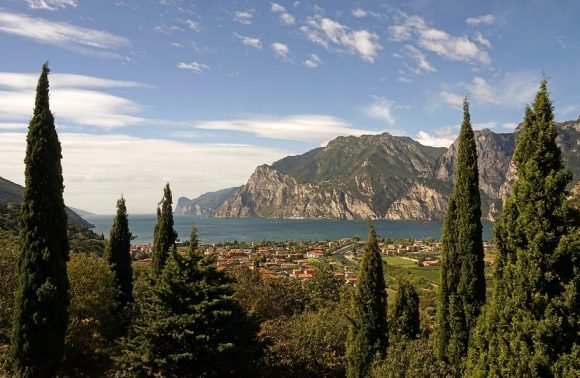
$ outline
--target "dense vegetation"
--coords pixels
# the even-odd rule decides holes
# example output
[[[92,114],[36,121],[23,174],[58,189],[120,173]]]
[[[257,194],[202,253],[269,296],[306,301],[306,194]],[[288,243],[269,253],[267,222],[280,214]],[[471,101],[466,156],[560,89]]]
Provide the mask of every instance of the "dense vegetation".
[[[570,174],[566,172],[557,146],[552,107],[545,81],[526,115],[514,155],[518,177],[495,231],[497,245],[492,292],[480,315],[480,306],[486,301],[476,156],[467,103],[460,137],[456,177],[444,230],[441,276],[429,266],[420,271],[416,263],[398,256],[380,257],[379,242],[372,225],[358,264],[357,286],[345,285],[330,265],[322,265],[308,282],[287,278],[264,278],[256,269],[220,270],[212,257],[200,253],[195,226],[188,243],[178,251],[173,223],[171,190],[168,183],[158,210],[153,264],[130,262],[129,248],[131,237],[124,198],[117,202],[117,213],[104,253],[88,230],[67,228],[64,210],[60,149],[48,103],[48,68],[44,66],[38,85],[36,107],[29,128],[25,190],[20,214],[11,207],[0,231],[0,375],[49,376],[159,376],[338,377],[525,376],[578,376],[580,372],[580,234],[578,212],[565,197]],[[433,309],[437,301],[434,286],[440,290],[437,320]],[[15,219],[19,221],[20,236],[15,233]],[[42,178],[43,190],[39,190],[38,178]]]

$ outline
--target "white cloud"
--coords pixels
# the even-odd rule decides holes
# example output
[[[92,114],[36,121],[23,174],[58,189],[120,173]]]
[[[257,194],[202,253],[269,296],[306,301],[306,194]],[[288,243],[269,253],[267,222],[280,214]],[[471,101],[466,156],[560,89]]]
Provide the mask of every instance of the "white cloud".
[[[418,16],[409,16],[402,13],[398,24],[389,27],[389,31],[391,38],[395,41],[408,41],[415,37],[419,46],[426,50],[433,52],[442,57],[449,60],[467,63],[480,63],[486,65],[491,64],[491,59],[486,51],[480,48],[466,36],[454,36],[444,31],[430,27],[424,19]]]
[[[77,7],[77,0],[26,0],[26,1],[31,9],[57,10],[66,8],[68,6],[73,7]]]
[[[457,94],[450,92],[446,90],[442,90],[440,94],[445,102],[450,105],[460,107],[462,106],[464,97],[461,96]]]
[[[87,88],[134,88],[141,87],[145,88],[150,86],[142,83],[131,81],[126,81],[107,79],[91,76],[72,74],[50,73],[50,84],[51,90],[57,88],[68,88],[72,87]],[[7,72],[0,72],[0,88],[25,89],[35,89],[39,74],[31,74]]]
[[[424,131],[420,131],[417,135],[416,140],[420,143],[424,145],[436,147],[449,147],[453,143],[454,139],[446,137],[435,137]]]
[[[479,32],[475,34],[475,38],[477,42],[481,45],[486,46],[484,47],[490,48],[492,47],[491,42],[480,33]]]
[[[406,45],[401,49],[401,53],[395,53],[394,56],[395,57],[403,60],[406,67],[409,72],[415,75],[418,75],[425,72],[435,72],[437,71],[433,65],[428,61],[425,55],[418,49],[411,45]]]
[[[60,132],[59,137],[62,145],[63,159],[64,194],[67,205],[84,209],[97,213],[114,213],[116,200],[123,194],[127,201],[129,213],[153,213],[160,198],[166,182],[170,182],[175,199],[182,195],[193,196],[206,192],[244,184],[257,165],[271,162],[297,152],[282,149],[244,145],[188,143],[157,139],[145,139],[121,135],[95,135]],[[22,184],[23,180],[26,135],[22,133],[2,133],[0,139],[0,171],[3,177]],[[197,172],[193,176],[183,172]]]
[[[382,97],[374,97],[373,103],[369,105],[366,109],[366,113],[369,117],[385,121],[391,125],[395,125],[395,120],[392,109],[394,103]]]
[[[104,31],[80,27],[75,26],[67,23],[50,21],[40,18],[31,17],[23,14],[4,11],[0,9],[0,32],[16,35],[33,40],[40,43],[49,44],[81,53],[107,57],[120,57],[115,51],[130,44],[127,38]]]
[[[518,123],[512,122],[502,123],[502,128],[510,130],[515,130],[518,125]]]
[[[245,11],[238,11],[234,13],[234,15],[233,20],[239,23],[244,25],[248,25],[252,24],[253,12],[253,10],[247,10]]]
[[[315,68],[322,64],[322,61],[317,54],[309,54],[308,58],[304,61],[304,65],[310,68]]]
[[[200,129],[219,130],[224,130],[248,133],[261,137],[273,139],[291,140],[304,142],[319,143],[341,136],[369,134],[374,134],[378,132],[374,131],[353,128],[350,124],[345,121],[338,118],[326,115],[308,114],[299,114],[301,115],[283,116],[263,116],[243,119],[221,120],[200,122],[193,125],[195,127]]]
[[[279,17],[281,23],[287,26],[293,25],[295,23],[295,19],[294,16],[289,13],[281,13]]]
[[[277,56],[285,60],[287,59],[289,54],[289,50],[288,46],[284,44],[279,42],[271,43],[271,47],[275,54]]]
[[[279,19],[282,24],[288,26],[295,24],[295,17],[287,11],[285,7],[277,3],[272,3],[271,8],[271,12],[277,14],[279,14]]]
[[[276,13],[281,13],[286,12],[286,11],[285,7],[277,3],[272,3],[271,6],[271,12]]]
[[[262,50],[262,43],[260,39],[256,37],[254,37],[244,36],[234,32],[234,36],[240,40],[244,45],[252,47],[258,49]]]
[[[468,88],[471,95],[472,96],[481,103],[496,104],[498,101],[498,99],[493,88],[486,82],[486,80],[480,77],[474,77],[471,85],[468,85]]]
[[[363,18],[367,16],[367,13],[364,9],[360,8],[355,8],[357,9],[353,9],[352,12],[351,12],[354,17],[359,18]]]
[[[202,73],[205,71],[209,70],[209,66],[205,64],[194,61],[190,63],[178,62],[177,66],[179,69],[183,69],[192,71],[193,73],[198,74]]]
[[[521,108],[525,103],[529,103],[533,98],[538,89],[540,76],[535,73],[528,71],[520,72],[509,72],[491,82],[489,82],[483,78],[478,76],[474,77],[470,84],[460,83],[457,87],[463,88],[467,89],[469,97],[479,104],[513,108]],[[462,97],[448,90],[447,90],[441,92],[444,101],[452,105],[458,105],[458,99]]]
[[[488,15],[484,15],[477,17],[473,17],[467,18],[465,22],[470,25],[474,26],[482,24],[489,25],[493,24],[495,21],[495,16],[494,16],[490,14],[486,14]]]
[[[51,74],[51,109],[54,113],[58,124],[72,124],[106,128],[110,128],[141,124],[145,120],[135,115],[143,110],[141,106],[129,99],[103,92],[94,89],[123,88],[147,88],[148,86],[138,82],[114,80],[82,75],[66,74]],[[26,74],[6,72],[0,72],[0,119],[9,120],[28,121],[31,115],[35,96],[35,86],[38,76],[37,74]]]
[[[188,19],[184,21],[187,27],[192,30],[198,32],[200,31],[200,27],[199,22],[194,21],[189,19]]]
[[[305,33],[308,39],[313,42],[321,45],[328,49],[333,48],[341,52],[346,52],[352,54],[356,54],[365,61],[373,63],[378,53],[383,48],[380,44],[378,35],[365,29],[355,30],[336,21],[320,16],[309,17],[306,24],[299,29]]]

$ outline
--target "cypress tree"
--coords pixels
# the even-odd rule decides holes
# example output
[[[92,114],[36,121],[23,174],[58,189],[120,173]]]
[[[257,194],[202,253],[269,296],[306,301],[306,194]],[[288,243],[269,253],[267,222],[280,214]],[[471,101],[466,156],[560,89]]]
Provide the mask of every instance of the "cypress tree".
[[[347,373],[348,377],[363,377],[367,376],[374,358],[384,356],[388,343],[388,327],[386,310],[387,302],[387,294],[383,271],[383,265],[374,227],[369,224],[369,234],[364,253],[360,264],[358,278],[351,304],[350,326],[346,345]]]
[[[474,135],[470,122],[469,105],[466,97],[463,104],[464,115],[458,142],[458,149],[455,167],[455,177],[453,190],[451,194],[443,228],[439,296],[437,314],[437,334],[436,353],[439,359],[456,364],[467,355],[470,331],[475,326],[477,318],[485,301],[485,286],[480,199],[478,175],[477,153]]]
[[[196,251],[198,243],[197,234],[194,225],[191,236],[190,248],[184,256],[179,255],[173,247],[166,263],[149,292],[149,301],[142,303],[139,316],[133,325],[132,336],[126,346],[126,354],[118,360],[135,375],[178,377],[237,376],[252,376],[251,371],[255,363],[257,347],[255,340],[256,329],[233,296],[232,279],[225,272],[217,270],[214,260]]]
[[[167,183],[164,189],[164,195],[157,209],[157,222],[154,231],[153,262],[154,271],[157,275],[160,273],[169,255],[170,251],[175,245],[177,234],[173,228],[174,223],[172,209],[172,195],[169,183]]]
[[[133,300],[132,292],[133,288],[131,259],[130,252],[131,234],[129,230],[127,210],[125,200],[122,196],[117,202],[117,213],[114,219],[110,233],[108,242],[105,249],[104,256],[107,261],[111,266],[114,273],[116,286],[119,288],[119,293],[116,299],[120,314],[122,314],[127,305]]]
[[[66,267],[69,250],[67,235],[67,219],[63,197],[63,182],[61,162],[61,147],[55,128],[54,119],[49,107],[49,64],[45,63],[38,81],[34,111],[28,130],[25,163],[25,181],[20,218],[20,254],[18,266],[18,289],[15,303],[14,324],[12,346],[15,369],[21,376],[32,377],[55,376],[64,354],[64,339],[68,321],[69,289]]]
[[[532,107],[526,106],[523,129],[518,136],[513,159],[516,166],[518,179],[513,186],[513,193],[506,201],[503,212],[497,222],[494,230],[497,246],[497,255],[495,265],[495,292],[474,332],[474,341],[469,353],[468,372],[469,376],[577,376],[580,372],[580,315],[580,232],[574,221],[565,199],[565,189],[572,175],[564,170],[560,150],[556,143],[557,133],[554,122],[553,108],[544,79],[541,84]]]
[[[395,299],[395,306],[393,312],[393,321],[396,333],[401,336],[411,339],[415,339],[420,330],[419,301],[419,296],[413,285],[407,279],[400,279],[398,285],[398,290]]]

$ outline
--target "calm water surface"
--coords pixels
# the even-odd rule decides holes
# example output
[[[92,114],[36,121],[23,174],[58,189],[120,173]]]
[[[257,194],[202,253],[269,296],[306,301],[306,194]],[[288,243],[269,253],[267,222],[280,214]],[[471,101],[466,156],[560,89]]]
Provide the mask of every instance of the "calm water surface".
[[[359,235],[362,239],[366,239],[366,221],[328,220],[301,220],[253,218],[247,219],[229,219],[213,218],[189,215],[174,215],[174,227],[180,239],[185,240],[189,239],[192,224],[196,223],[198,230],[198,236],[203,243],[213,243],[223,241],[242,241],[246,242],[266,240],[276,241],[291,240],[332,240]],[[378,235],[385,237],[399,237],[421,239],[428,237],[440,238],[441,234],[442,222],[438,221],[423,222],[415,221],[392,221],[378,220],[372,222]],[[133,244],[152,243],[156,214],[146,215],[129,215],[129,224],[130,230],[135,238]],[[94,231],[99,234],[103,233],[108,238],[114,215],[94,215],[84,217],[95,226]],[[484,240],[492,240],[491,222],[483,222],[483,234]]]

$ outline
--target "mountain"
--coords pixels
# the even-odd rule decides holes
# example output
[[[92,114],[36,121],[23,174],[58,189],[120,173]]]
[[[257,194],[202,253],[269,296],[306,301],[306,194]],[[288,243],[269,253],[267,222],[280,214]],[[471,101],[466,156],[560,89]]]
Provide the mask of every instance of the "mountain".
[[[3,219],[11,219],[14,223],[14,211],[19,210],[23,192],[23,187],[4,178],[0,177],[0,213],[3,215]],[[85,229],[95,227],[69,208],[67,206],[65,210],[68,217],[68,224],[76,226]]]
[[[380,219],[394,200],[406,193],[418,176],[429,172],[432,161],[444,153],[447,149],[424,146],[408,137],[398,137],[385,133],[378,135],[364,135],[360,137],[339,137],[328,143],[326,147],[314,149],[302,155],[287,157],[276,162],[271,166],[263,165],[258,167],[245,186],[220,206],[213,215],[217,217],[258,217],[293,218]]]
[[[452,190],[454,175],[454,167],[457,151],[457,142],[454,142],[444,154],[435,161],[430,172],[418,177],[415,183],[408,192],[392,204],[386,213],[385,218],[392,220],[410,219],[419,220],[427,220],[442,219],[447,209],[447,200]],[[515,137],[513,133],[497,134],[487,129],[481,131],[475,131],[475,138],[478,155],[479,181],[482,204],[482,212],[485,219],[494,220],[503,203],[500,189],[506,178],[515,146]]]
[[[452,190],[455,156],[458,150],[455,142],[447,149],[424,146],[408,137],[398,137],[385,133],[378,135],[364,135],[360,137],[339,137],[328,143],[326,147],[316,148],[301,155],[286,157],[270,165],[262,165],[257,168],[244,186],[220,195],[213,212],[206,206],[204,214],[220,217],[243,217],[356,219],[431,220],[442,219],[447,208],[447,200]],[[497,217],[516,177],[512,157],[518,130],[514,133],[495,133],[487,129],[475,132],[478,159],[483,218],[493,220]],[[559,134],[557,141],[562,150],[563,159],[575,177],[569,188],[580,179],[580,119],[556,124]]]
[[[82,217],[95,215],[95,214],[88,211],[87,211],[80,209],[72,207],[67,207],[71,210],[77,214]]]
[[[224,189],[214,192],[205,193],[194,199],[189,199],[185,197],[179,197],[175,210],[176,214],[208,215],[210,215],[229,198],[239,190],[242,188],[240,187],[235,187]]]

